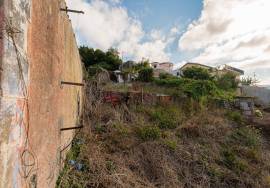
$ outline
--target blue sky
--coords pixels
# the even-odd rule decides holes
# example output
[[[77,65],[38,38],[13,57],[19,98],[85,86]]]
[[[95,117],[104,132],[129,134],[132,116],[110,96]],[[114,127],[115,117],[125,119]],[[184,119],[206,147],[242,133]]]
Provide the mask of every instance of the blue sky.
[[[86,45],[90,47],[106,50],[111,47],[117,48],[125,60],[132,59],[136,61],[140,61],[144,58],[153,61],[163,62],[170,61],[174,63],[176,67],[183,65],[186,61],[196,62],[212,66],[227,64],[244,70],[247,76],[252,76],[256,74],[262,84],[270,84],[270,18],[270,0],[249,0],[247,1],[233,0],[124,0],[66,0],[69,7],[76,9],[85,11],[85,15],[70,15],[79,45]]]
[[[151,30],[156,29],[161,30],[165,33],[169,32],[171,28],[175,26],[179,28],[183,33],[188,25],[194,20],[198,19],[201,13],[203,6],[202,0],[123,0],[122,5],[127,8],[129,14],[134,16],[141,20],[143,27],[146,32],[151,32]],[[170,61],[175,62],[180,62],[184,60],[191,55],[187,53],[181,53],[178,49],[178,40],[176,39],[166,50],[171,53]],[[177,37],[180,39],[180,36]]]
[[[198,18],[201,12],[202,8],[202,0],[124,0],[122,3],[123,6],[126,7],[129,13],[137,17],[142,21],[144,29],[148,32],[155,28],[159,28],[164,30],[168,32],[171,27],[177,25],[177,26],[182,25],[183,28],[187,26],[189,22],[193,20]]]

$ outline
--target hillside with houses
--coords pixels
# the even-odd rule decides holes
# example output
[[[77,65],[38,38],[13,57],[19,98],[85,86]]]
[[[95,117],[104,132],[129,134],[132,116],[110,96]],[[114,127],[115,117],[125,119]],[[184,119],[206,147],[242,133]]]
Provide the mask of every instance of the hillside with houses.
[[[65,166],[61,173],[57,182],[57,187],[162,187],[270,187],[269,176],[270,169],[268,162],[270,158],[269,142],[270,132],[269,126],[270,114],[269,102],[261,102],[262,97],[253,95],[245,89],[256,87],[256,80],[244,77],[244,71],[227,65],[217,67],[213,67],[198,63],[186,63],[181,68],[174,70],[171,62],[160,63],[143,60],[139,62],[129,61],[122,63],[115,48],[110,50],[97,57],[103,59],[110,58],[111,62],[87,64],[87,47],[81,47],[80,51],[85,67],[85,95],[82,120],[83,128],[78,131],[72,143],[71,149],[67,156]],[[91,58],[95,59],[95,51],[91,51]]]
[[[270,0],[228,0],[224,1],[210,0],[68,0],[0,0],[0,188],[270,188],[270,28]]]

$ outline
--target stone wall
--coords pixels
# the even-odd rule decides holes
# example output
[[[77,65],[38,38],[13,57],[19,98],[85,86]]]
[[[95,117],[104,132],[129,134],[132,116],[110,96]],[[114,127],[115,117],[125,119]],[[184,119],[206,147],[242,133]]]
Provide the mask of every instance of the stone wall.
[[[2,51],[0,64],[1,72],[0,76],[1,80],[0,84],[1,88],[0,111],[0,187],[55,187],[55,183],[64,157],[74,133],[73,131],[59,131],[64,127],[73,127],[77,125],[82,103],[82,87],[74,86],[60,85],[61,81],[82,82],[82,69],[79,55],[74,35],[69,18],[65,12],[59,11],[66,6],[64,0],[36,0],[31,2],[31,0],[0,0],[0,28],[5,28],[0,38],[0,51]]]

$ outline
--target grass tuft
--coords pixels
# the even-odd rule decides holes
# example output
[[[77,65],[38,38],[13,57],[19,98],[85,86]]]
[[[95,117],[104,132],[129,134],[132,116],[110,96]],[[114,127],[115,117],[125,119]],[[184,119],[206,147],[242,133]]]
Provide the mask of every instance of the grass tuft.
[[[154,126],[148,126],[146,127],[142,127],[138,129],[138,134],[139,138],[140,138],[144,141],[156,140],[160,138],[161,136],[161,132],[159,128]]]

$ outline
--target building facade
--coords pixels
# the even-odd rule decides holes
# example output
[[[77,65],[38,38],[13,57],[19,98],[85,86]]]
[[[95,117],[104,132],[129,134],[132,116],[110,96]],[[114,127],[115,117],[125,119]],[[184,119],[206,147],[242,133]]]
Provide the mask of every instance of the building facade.
[[[217,72],[217,76],[221,76],[228,73],[235,75],[237,80],[240,80],[240,78],[243,74],[244,76],[244,71],[240,69],[227,65],[222,65],[218,67],[217,70],[218,70]]]
[[[162,73],[167,73],[172,74],[173,68],[173,63],[169,62],[157,63],[159,62],[154,62],[149,65],[154,69],[154,77],[160,77],[158,76]]]
[[[197,68],[202,68],[208,70],[209,73],[213,76],[217,76],[219,77],[225,74],[229,73],[235,75],[237,80],[240,80],[240,78],[243,74],[244,76],[244,71],[240,69],[226,65],[219,66],[217,67],[213,67],[206,65],[198,63],[193,63],[189,62],[187,63],[177,70],[176,70],[174,74],[177,76],[183,76],[183,71],[187,69],[188,68],[196,67]]]
[[[179,76],[179,77],[183,76],[183,71],[189,68],[195,67],[197,68],[201,68],[205,69],[209,71],[209,73],[214,74],[212,75],[216,74],[217,69],[213,67],[202,64],[196,63],[187,62],[186,64],[185,64],[180,68],[176,70],[174,74],[176,75],[174,76]]]

